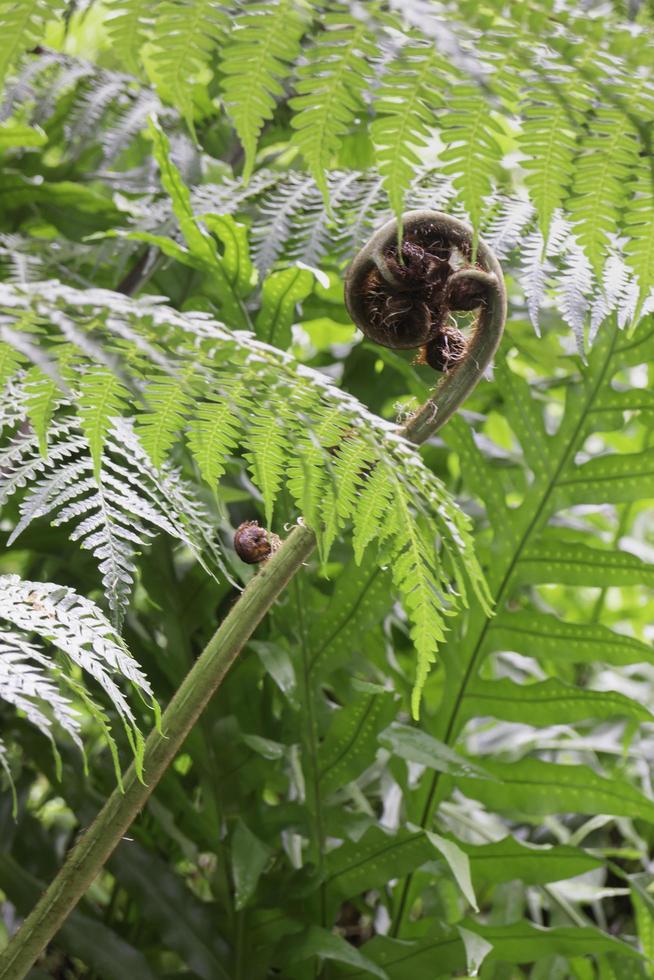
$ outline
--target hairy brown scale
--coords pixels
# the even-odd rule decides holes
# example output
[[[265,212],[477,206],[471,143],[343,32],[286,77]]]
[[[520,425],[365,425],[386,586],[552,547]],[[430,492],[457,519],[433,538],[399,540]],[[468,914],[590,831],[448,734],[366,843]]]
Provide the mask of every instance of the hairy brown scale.
[[[447,373],[465,357],[468,341],[451,314],[472,311],[484,305],[486,292],[480,284],[470,280],[453,279],[453,249],[434,223],[425,223],[406,232],[400,249],[396,243],[385,247],[365,274],[358,289],[366,307],[367,321],[366,333],[373,340],[385,346],[397,349],[421,348],[417,363],[426,363],[436,370]],[[469,251],[458,247],[458,262],[469,260]]]

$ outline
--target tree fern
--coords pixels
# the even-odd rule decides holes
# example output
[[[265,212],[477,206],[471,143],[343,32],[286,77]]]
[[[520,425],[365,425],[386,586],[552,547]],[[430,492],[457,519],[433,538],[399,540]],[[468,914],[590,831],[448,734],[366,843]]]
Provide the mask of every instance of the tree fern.
[[[290,103],[295,112],[292,123],[296,131],[293,140],[301,151],[323,196],[327,201],[328,189],[324,173],[330,166],[344,136],[348,131],[357,113],[364,111],[364,104],[361,93],[370,72],[369,58],[375,54],[374,36],[367,21],[355,18],[346,6],[331,9],[324,19],[324,32],[317,39],[314,47],[309,51],[306,64],[300,67],[295,87],[298,94]]]
[[[295,0],[267,0],[269,2],[250,4],[235,21],[233,35],[223,49],[220,65],[224,77],[222,84],[226,107],[246,154],[242,179],[247,183],[253,171],[258,139],[265,122],[272,117],[276,99],[283,94],[282,82],[290,72],[290,65],[299,51],[301,38],[306,26],[306,13]]]

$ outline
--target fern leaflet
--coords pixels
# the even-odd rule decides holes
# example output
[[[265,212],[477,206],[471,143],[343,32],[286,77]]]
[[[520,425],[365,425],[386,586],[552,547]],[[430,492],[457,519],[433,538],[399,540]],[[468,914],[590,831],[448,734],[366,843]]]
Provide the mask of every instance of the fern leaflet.
[[[266,0],[268,2],[249,4],[236,19],[230,41],[224,47],[220,66],[224,76],[222,83],[226,107],[245,151],[243,181],[247,183],[253,171],[258,140],[265,122],[272,118],[276,99],[283,95],[282,81],[290,73],[290,67],[300,48],[300,41],[305,29],[305,18],[294,0]]]

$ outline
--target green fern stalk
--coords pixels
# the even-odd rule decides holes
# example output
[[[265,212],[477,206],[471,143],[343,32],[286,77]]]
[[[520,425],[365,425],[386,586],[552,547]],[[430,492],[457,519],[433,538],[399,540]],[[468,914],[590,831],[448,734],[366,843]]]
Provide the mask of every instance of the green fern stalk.
[[[239,600],[217,630],[174,696],[162,717],[160,731],[153,730],[147,739],[143,759],[144,777],[141,781],[133,764],[123,778],[124,792],[116,789],[91,825],[70,852],[64,864],[0,958],[0,977],[4,980],[22,980],[44,947],[49,942],[96,876],[132,822],[141,810],[246,642],[284,588],[313,550],[315,539],[313,533],[300,525],[289,536],[280,549],[248,584]]]

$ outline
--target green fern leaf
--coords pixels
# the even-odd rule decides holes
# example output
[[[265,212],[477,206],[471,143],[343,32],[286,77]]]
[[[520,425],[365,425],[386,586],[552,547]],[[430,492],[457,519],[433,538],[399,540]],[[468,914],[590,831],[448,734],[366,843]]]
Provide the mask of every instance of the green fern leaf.
[[[532,584],[549,583],[559,583],[577,586],[586,585],[600,587],[639,585],[654,585],[654,567],[631,554],[617,550],[604,551],[586,545],[542,540],[526,550],[516,569],[516,578],[519,582]]]
[[[353,518],[354,527],[353,544],[354,552],[357,563],[361,562],[365,550],[382,532],[385,527],[385,518],[392,504],[393,481],[389,478],[387,467],[380,462],[376,462],[372,473],[366,481],[363,488],[359,493]]]
[[[411,626],[411,637],[415,647],[417,659],[413,689],[411,697],[411,708],[414,719],[419,717],[422,692],[432,665],[435,661],[437,649],[445,637],[444,620],[444,611],[447,601],[439,589],[439,576],[430,560],[434,553],[434,548],[420,523],[410,514],[405,495],[401,490],[394,507],[397,523],[397,539],[400,543],[401,551],[392,557],[392,575],[401,595]]]
[[[227,457],[235,449],[244,426],[244,418],[252,409],[251,400],[244,382],[238,381],[231,385],[224,380],[221,395],[212,395],[210,400],[197,404],[189,422],[188,443],[192,454],[197,463],[203,478],[215,491],[218,483],[225,470]]]
[[[226,108],[245,151],[243,181],[247,183],[253,171],[258,140],[265,122],[272,118],[277,98],[284,95],[282,82],[289,73],[291,64],[300,51],[300,41],[306,26],[305,16],[294,0],[267,0],[267,2],[249,4],[245,10],[235,19],[229,41],[223,49],[220,67],[224,77],[222,83]]]
[[[0,389],[4,388],[8,381],[15,377],[21,366],[25,363],[26,359],[21,353],[17,351],[10,345],[4,342],[0,344]]]
[[[48,447],[47,435],[53,415],[62,396],[61,386],[50,376],[45,374],[37,367],[33,367],[26,373],[25,380],[26,408],[27,413],[38,439],[41,456],[47,457]]]
[[[153,78],[164,98],[168,98],[179,110],[193,133],[194,126],[193,82],[206,67],[219,35],[223,32],[227,24],[226,16],[217,0],[182,0],[182,2],[166,2],[155,7],[156,20],[153,32],[154,38],[150,55]]]
[[[260,310],[255,322],[256,335],[260,340],[286,350],[291,343],[291,327],[295,319],[297,304],[307,298],[313,290],[314,276],[307,270],[296,267],[279,271],[267,276],[262,285],[262,298]]]
[[[249,430],[245,439],[247,449],[245,456],[254,482],[263,495],[266,525],[269,529],[272,525],[273,508],[281,486],[286,464],[289,436],[287,429],[290,423],[289,415],[292,410],[287,399],[288,392],[272,392],[258,400],[258,408],[250,420]]]
[[[449,146],[440,155],[444,163],[443,172],[451,175],[460,200],[467,212],[476,232],[478,231],[485,200],[490,194],[499,171],[499,165],[503,152],[499,139],[503,131],[493,114],[487,99],[472,82],[462,81],[454,85],[442,123],[442,138]]]
[[[491,681],[478,679],[469,686],[461,712],[462,720],[488,716],[513,722],[539,726],[569,724],[590,719],[630,718],[638,722],[652,721],[652,715],[645,707],[617,692],[598,692],[576,687],[553,678],[542,682],[531,684],[519,684],[507,679]]]
[[[221,257],[221,265],[235,295],[239,297],[246,297],[251,290],[256,280],[256,272],[251,261],[246,227],[229,215],[207,214],[203,216],[204,223],[208,230],[217,236],[223,245],[223,253]]]
[[[332,164],[343,138],[349,130],[357,113],[364,111],[363,90],[371,72],[370,59],[377,53],[374,35],[366,22],[355,18],[347,7],[341,5],[323,16],[324,31],[318,35],[314,47],[308,52],[307,63],[299,68],[296,86],[297,96],[289,101],[295,113],[291,123],[294,129],[293,143],[300,149],[317,184],[326,201],[328,197],[327,171]]]
[[[171,448],[176,441],[179,433],[185,426],[187,415],[193,403],[187,379],[183,378],[164,378],[149,383],[146,390],[146,397],[150,408],[148,412],[140,414],[137,418],[137,430],[141,443],[155,466],[159,467],[165,462]]]
[[[328,553],[340,527],[344,526],[353,516],[359,506],[358,493],[372,467],[376,455],[374,447],[362,439],[357,437],[357,433],[353,431],[344,432],[338,445],[334,448],[334,458],[330,475],[337,493],[331,492],[323,504],[322,511],[324,550]],[[354,546],[358,548],[359,537]]]
[[[334,511],[336,496],[330,467],[325,466],[325,452],[338,445],[346,435],[341,409],[335,405],[321,420],[318,426],[308,429],[294,446],[294,457],[288,468],[288,488],[307,524],[316,531],[322,562],[326,561],[333,540],[333,536],[326,540],[323,533],[324,515]]]
[[[345,708],[339,711],[331,725],[327,736],[320,746],[317,760],[322,794],[332,793],[358,778],[365,769],[373,763],[379,750],[378,735],[391,721],[395,710],[392,697],[387,691],[372,695],[359,695]]]
[[[58,0],[0,0],[0,35],[2,39],[2,47],[0,51],[0,84],[1,86],[9,70],[22,54],[42,38],[45,24],[59,16],[64,8],[64,4]]]
[[[654,189],[652,182],[651,160],[644,156],[639,158],[639,163],[635,175],[635,181],[631,188],[625,222],[627,232],[630,236],[626,246],[628,264],[637,276],[640,287],[640,306],[654,288]]]
[[[169,140],[156,119],[151,117],[149,123],[149,131],[153,144],[153,151],[160,170],[162,185],[169,195],[173,210],[191,257],[199,267],[210,273],[211,281],[216,280],[215,288],[216,296],[232,326],[246,328],[250,326],[248,318],[235,288],[245,278],[249,281],[252,275],[249,259],[244,252],[244,234],[232,219],[215,217],[214,227],[232,239],[226,247],[226,257],[229,273],[223,264],[214,239],[196,217],[193,210],[190,193],[171,157]],[[170,255],[185,261],[176,243],[170,241]],[[230,274],[234,280],[234,285],[230,279]],[[162,245],[161,241],[153,242]]]
[[[530,609],[529,611],[509,613],[503,611],[489,626],[485,648],[486,652],[497,650],[509,650],[546,661],[581,663],[593,663],[598,661],[609,664],[621,665],[652,662],[654,657],[650,646],[632,637],[615,632],[602,625],[566,623],[549,614]]]
[[[107,0],[105,5],[107,9],[107,30],[114,50],[127,70],[137,76],[142,72],[141,48],[149,38],[154,20],[152,14],[152,5],[145,0]]]
[[[610,238],[618,232],[622,211],[630,195],[632,178],[637,169],[639,148],[638,141],[626,113],[614,108],[600,107],[592,118],[588,130],[581,132],[578,154],[574,162],[574,180],[572,193],[566,205],[574,223],[576,237],[599,275],[607,258],[607,248]]]
[[[519,139],[519,147],[526,157],[522,164],[527,173],[525,179],[530,198],[536,209],[543,238],[547,243],[553,214],[563,203],[571,180],[581,113],[581,102],[569,85],[551,83],[530,91],[528,101],[522,112],[522,129]]]
[[[129,393],[112,371],[99,368],[84,375],[81,381],[78,402],[80,425],[87,439],[93,461],[95,476],[99,478],[103,447],[114,417],[123,414]]]
[[[435,121],[435,111],[444,104],[443,92],[447,77],[446,65],[433,44],[415,41],[401,49],[398,57],[389,66],[375,100],[376,117],[371,126],[371,134],[375,146],[378,166],[391,207],[398,218],[403,211],[406,192],[422,162],[418,150],[428,144]]]
[[[630,816],[654,822],[654,803],[631,785],[626,779],[618,777],[608,778],[600,776],[589,767],[581,765],[565,765],[529,758],[506,763],[485,762],[485,766],[494,778],[485,780],[456,777],[456,783],[466,796],[479,800],[494,811],[516,810],[524,814],[541,815],[569,812],[608,813],[618,816]]]

